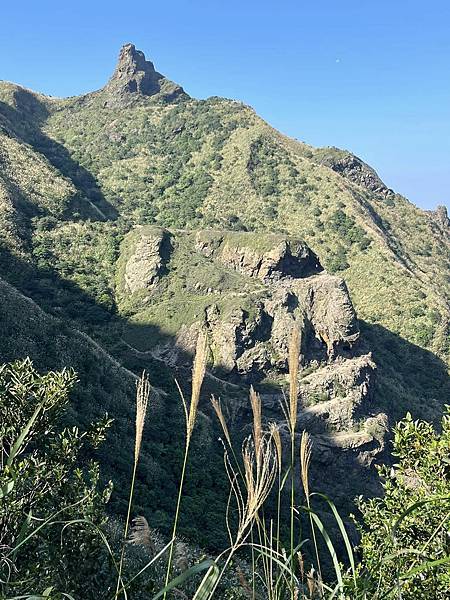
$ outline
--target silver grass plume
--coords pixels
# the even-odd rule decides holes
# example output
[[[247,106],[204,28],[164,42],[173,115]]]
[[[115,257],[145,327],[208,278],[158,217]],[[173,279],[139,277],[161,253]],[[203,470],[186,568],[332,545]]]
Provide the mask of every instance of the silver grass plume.
[[[207,337],[205,332],[201,331],[198,336],[195,356],[192,374],[192,387],[191,400],[187,424],[187,435],[190,439],[194,428],[197,412],[201,387],[205,376],[207,359]]]

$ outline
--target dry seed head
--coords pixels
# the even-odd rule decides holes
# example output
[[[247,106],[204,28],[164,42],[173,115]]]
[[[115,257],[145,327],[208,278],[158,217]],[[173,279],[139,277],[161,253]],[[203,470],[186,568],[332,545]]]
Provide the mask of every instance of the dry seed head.
[[[258,461],[260,458],[260,451],[262,435],[261,403],[261,399],[254,389],[251,385],[250,392],[250,399],[253,415],[253,436],[254,438],[255,454]]]
[[[192,374],[192,389],[187,428],[187,435],[190,437],[194,428],[202,383],[205,375],[207,358],[207,338],[205,333],[201,331],[198,336],[195,356]]]
[[[139,456],[142,439],[142,436],[146,413],[148,401],[150,393],[150,383],[144,370],[141,376],[137,383],[136,400],[136,420],[135,424],[136,428],[135,435],[135,450],[134,459],[136,463]]]
[[[277,462],[273,446],[271,436],[265,435],[260,439],[259,456],[255,455],[255,448],[252,440],[248,438],[244,442],[242,451],[244,470],[244,479],[247,496],[242,512],[243,517],[241,521],[238,535],[242,535],[257,516],[259,510],[262,506],[267,498],[272,488],[275,478],[277,470]]]
[[[311,456],[311,450],[312,446],[309,434],[305,431],[303,431],[302,434],[300,446],[300,452],[301,474],[302,482],[308,504],[309,506],[309,479],[308,475]]]
[[[317,583],[315,577],[315,571],[313,567],[312,567],[307,575],[307,585],[310,597],[311,598],[313,598],[317,588],[318,588]]]
[[[221,425],[223,432],[228,443],[231,447],[231,440],[225,417],[224,417],[221,404],[220,399],[216,399],[214,395],[211,398],[211,403],[215,411]]]
[[[146,547],[152,552],[154,552],[155,548],[154,544],[151,537],[151,532],[147,520],[142,516],[137,516],[133,521],[129,537],[127,543],[134,545],[141,545]]]
[[[273,440],[277,454],[277,459],[279,472],[281,472],[282,464],[282,445],[280,431],[278,425],[274,422],[269,423],[269,431]]]
[[[289,412],[291,435],[293,435],[296,426],[297,418],[298,397],[299,393],[298,376],[299,357],[300,349],[300,339],[298,326],[294,325],[291,336],[289,347],[289,356],[288,360],[289,370],[289,380],[290,384],[289,395]]]
[[[300,570],[302,581],[304,577],[304,560],[301,551],[298,551],[297,554]]]

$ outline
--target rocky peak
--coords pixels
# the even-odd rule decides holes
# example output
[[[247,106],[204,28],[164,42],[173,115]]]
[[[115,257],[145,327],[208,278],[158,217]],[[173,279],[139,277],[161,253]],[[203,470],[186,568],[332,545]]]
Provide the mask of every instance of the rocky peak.
[[[313,159],[317,162],[332,169],[332,170],[356,184],[384,197],[392,196],[395,193],[385,185],[378,175],[375,170],[368,165],[358,157],[349,152],[333,147],[320,149],[316,153]]]
[[[156,71],[152,62],[147,60],[143,52],[136,49],[133,44],[128,43],[121,48],[117,65],[111,78],[104,90],[110,96],[106,102],[107,106],[122,105],[126,105],[131,103],[137,96],[150,96],[159,95],[169,101],[185,94],[183,88],[167,79],[161,74]]]
[[[432,215],[435,221],[443,232],[450,232],[450,220],[448,216],[447,207],[441,205],[437,207],[436,211],[432,212]]]

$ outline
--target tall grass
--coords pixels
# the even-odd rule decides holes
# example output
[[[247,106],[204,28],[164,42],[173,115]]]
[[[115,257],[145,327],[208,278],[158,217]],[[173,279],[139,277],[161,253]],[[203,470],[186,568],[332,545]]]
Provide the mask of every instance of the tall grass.
[[[311,508],[309,481],[309,470],[312,448],[312,446],[309,435],[305,430],[302,433],[300,448],[300,469],[301,479],[306,500],[308,511],[311,531],[313,539],[314,548],[319,577],[319,585],[323,595],[321,563],[319,553],[314,523]]]
[[[150,392],[150,383],[144,371],[137,384],[136,399],[135,434],[135,441],[133,467],[125,526],[119,566],[115,597],[119,597],[119,591],[122,580],[123,563],[124,559],[125,544],[128,534],[134,491],[137,468],[141,446],[144,426]]]
[[[299,394],[298,373],[300,349],[300,339],[298,326],[294,325],[292,332],[289,349],[289,427],[291,442],[291,461],[290,465],[291,471],[291,493],[290,516],[290,546],[291,568],[291,598],[294,600],[294,568],[295,564],[294,547],[295,525],[294,521],[295,499],[295,482],[294,478],[295,466],[295,433],[298,415],[298,402]]]
[[[122,596],[127,599],[127,590],[150,568],[162,563],[164,583],[152,600],[165,599],[171,590],[179,597],[189,597],[181,587],[189,584],[193,600],[209,600],[221,598],[220,586],[226,574],[251,600],[399,600],[401,596],[400,581],[404,582],[436,566],[450,562],[449,555],[432,561],[423,558],[428,544],[445,524],[443,520],[415,558],[406,573],[395,572],[391,582],[383,586],[384,591],[367,592],[363,573],[358,566],[345,525],[332,501],[327,496],[310,490],[310,467],[314,448],[308,432],[301,431],[298,456],[295,461],[295,448],[299,399],[298,373],[299,333],[294,330],[291,337],[289,353],[289,398],[282,403],[285,423],[265,423],[261,398],[254,388],[250,388],[249,400],[253,418],[252,431],[237,451],[219,399],[212,397],[211,401],[224,435],[224,466],[230,489],[225,518],[229,544],[217,557],[201,560],[189,568],[187,561],[175,561],[178,573],[174,578],[172,566],[189,452],[197,416],[201,389],[206,370],[207,340],[205,333],[199,334],[193,368],[191,397],[189,406],[179,385],[179,390],[185,416],[185,446],[171,538],[167,543],[155,545],[152,532],[145,518],[135,517],[130,530],[130,524],[136,476],[151,385],[144,372],[137,383],[134,456],[127,512],[118,564],[104,532],[98,529],[98,533],[106,546],[117,574],[116,588],[112,600]],[[3,557],[6,562],[13,558],[23,545],[45,527],[58,523],[66,527],[76,523],[97,527],[86,518],[61,522],[63,512],[77,505],[72,505],[48,517],[34,530],[21,538]],[[145,546],[153,557],[132,576],[123,581],[126,542]],[[324,503],[335,522],[335,527],[346,550],[348,567],[344,569],[338,558],[334,543],[322,520]],[[6,468],[14,460],[39,412],[39,406],[14,443],[5,462]],[[449,497],[424,499],[407,508],[390,528],[393,539],[400,523],[418,507],[428,502],[449,501]],[[296,542],[296,522],[303,518],[310,531],[311,539],[304,537]],[[239,557],[246,562],[251,557],[250,579],[235,561]],[[333,572],[326,580],[323,576],[324,549]],[[380,558],[380,566],[395,561],[396,554]],[[281,525],[285,519],[288,523],[286,539],[281,538]],[[188,581],[204,572],[203,578],[193,587]],[[289,513],[282,510],[283,494],[289,502]],[[297,478],[303,489],[303,500],[295,486]],[[414,550],[398,548],[398,557]],[[275,516],[271,514],[268,501],[275,503]],[[45,595],[19,596],[23,598],[49,597]],[[314,507],[320,502],[322,508],[320,512]],[[9,489],[0,489],[4,496]]]
[[[197,414],[201,388],[206,371],[207,353],[208,349],[207,344],[207,338],[205,333],[201,331],[198,337],[192,375],[192,384],[191,399],[189,407],[188,406],[180,386],[178,386],[182,402],[185,415],[186,427],[186,433],[184,455],[180,482],[178,489],[178,494],[172,533],[172,541],[170,548],[165,581],[165,586],[168,585],[172,567],[174,544],[176,536],[184,483],[187,463],[192,436],[194,429]],[[164,600],[165,600],[168,592],[164,592]]]

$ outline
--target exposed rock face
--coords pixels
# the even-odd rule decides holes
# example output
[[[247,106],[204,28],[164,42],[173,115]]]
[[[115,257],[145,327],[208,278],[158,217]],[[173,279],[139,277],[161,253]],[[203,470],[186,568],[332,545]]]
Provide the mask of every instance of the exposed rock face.
[[[143,290],[149,290],[156,286],[163,274],[170,250],[170,244],[169,235],[167,231],[161,228],[154,228],[142,234],[137,241],[133,249],[133,253],[125,263],[124,280],[126,291],[133,293]]]
[[[436,211],[432,211],[431,214],[434,220],[442,231],[448,235],[450,234],[450,220],[448,216],[447,208],[441,205],[437,207]]]
[[[121,49],[117,66],[110,80],[104,90],[108,97],[106,106],[125,106],[131,103],[137,96],[150,96],[159,95],[167,100],[173,100],[185,93],[182,87],[172,82],[156,71],[152,62],[146,60],[144,53],[136,49],[133,44],[126,44]]]
[[[299,278],[317,273],[323,270],[318,258],[305,243],[300,240],[274,234],[267,234],[261,235],[241,233],[208,231],[201,231],[197,233],[196,248],[206,256],[215,258],[225,265],[251,277],[257,277],[263,280],[273,279],[275,280],[288,277]]]
[[[344,177],[363,187],[364,187],[375,193],[385,196],[391,196],[394,192],[385,185],[378,175],[375,170],[368,165],[355,155],[331,147],[329,153],[323,148],[320,155],[319,163],[327,166]]]
[[[127,290],[136,296],[137,308],[141,301],[148,320],[154,305],[155,320],[171,311],[169,304],[179,301],[174,311],[177,327],[172,338],[157,341],[148,348],[153,356],[171,365],[190,368],[199,330],[207,329],[212,357],[211,374],[232,385],[253,384],[257,386],[264,380],[272,383],[275,392],[263,395],[264,408],[282,423],[284,418],[279,408],[280,388],[287,386],[289,343],[293,327],[300,329],[301,351],[299,363],[301,397],[298,416],[299,430],[308,429],[320,449],[320,461],[331,468],[337,452],[344,468],[348,461],[367,466],[384,447],[386,416],[372,406],[374,378],[376,367],[370,354],[358,354],[357,344],[360,334],[355,312],[344,280],[324,272],[316,255],[300,240],[279,235],[216,231],[183,232],[145,226],[130,233],[123,248],[127,258],[124,277]],[[164,250],[164,240],[170,236],[170,254]],[[344,461],[341,455],[343,451],[350,453]],[[141,294],[148,291],[147,299]]]
[[[233,380],[244,379],[251,383],[267,377],[276,377],[287,370],[289,339],[294,326],[300,330],[302,340],[301,361],[304,366],[313,361],[328,361],[349,350],[359,338],[357,319],[345,284],[342,279],[324,272],[316,256],[301,240],[268,234],[203,231],[197,233],[169,232],[161,228],[145,226],[137,229],[128,236],[124,248],[124,285],[126,293],[150,291],[158,287],[166,270],[173,244],[176,265],[177,245],[183,248],[183,261],[190,263],[189,274],[196,283],[194,289],[188,293],[186,283],[182,286],[186,291],[185,301],[186,309],[198,303],[199,311],[193,321],[183,309],[177,315],[176,344],[170,353],[172,361],[189,361],[199,328],[208,328],[214,356],[214,366]],[[216,290],[209,286],[213,278],[219,281],[222,289]],[[145,301],[146,311],[152,300],[150,294]],[[172,281],[176,280],[176,269],[172,266]],[[181,293],[179,285],[170,295]]]
[[[253,381],[266,375],[285,372],[287,368],[288,348],[291,331],[294,326],[299,327],[302,338],[302,361],[305,363],[312,359],[323,360],[330,358],[342,347],[349,347],[357,341],[359,334],[356,318],[345,284],[340,278],[323,273],[319,275],[301,280],[286,279],[275,283],[266,283],[266,298],[255,302],[252,314],[240,307],[224,316],[217,305],[213,305],[206,310],[206,325],[210,331],[215,350],[215,360],[220,367],[231,374]]]
[[[310,320],[318,338],[322,340],[326,345],[330,357],[339,347],[350,346],[359,338],[359,331],[355,311],[350,299],[347,287],[343,279],[329,275],[308,279],[307,292],[310,303]]]
[[[355,426],[361,416],[365,414],[373,398],[373,383],[376,366],[370,355],[363,355],[355,358],[343,359],[319,368],[301,379],[301,387],[302,407],[299,416],[300,427],[319,433],[347,431]]]
[[[384,448],[384,440],[388,425],[387,415],[373,407],[376,366],[370,354],[350,358],[340,358],[331,364],[311,366],[300,373],[300,400],[298,414],[298,431],[307,430],[312,436],[315,447],[314,457],[322,464],[331,464],[339,450],[354,451],[359,462],[367,467]],[[263,401],[266,410],[276,410],[280,400],[277,394],[263,395]],[[285,437],[289,437],[286,424]]]

